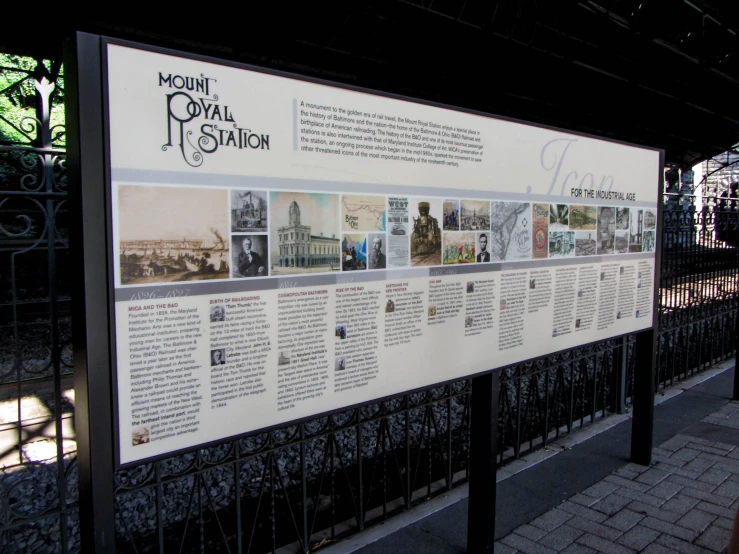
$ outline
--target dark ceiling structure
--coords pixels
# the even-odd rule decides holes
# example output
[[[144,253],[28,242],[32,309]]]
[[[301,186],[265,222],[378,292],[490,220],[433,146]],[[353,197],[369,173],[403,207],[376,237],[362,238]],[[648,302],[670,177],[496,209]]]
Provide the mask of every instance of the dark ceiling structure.
[[[274,2],[259,6],[248,3],[239,8],[208,4],[182,5],[168,18],[156,19],[132,7],[76,15],[72,20],[51,19],[40,27],[2,25],[0,51],[58,59],[63,39],[77,29],[279,69],[601,136],[665,149],[667,163],[684,168],[733,148],[739,141],[739,0],[427,0],[331,1],[294,3]]]

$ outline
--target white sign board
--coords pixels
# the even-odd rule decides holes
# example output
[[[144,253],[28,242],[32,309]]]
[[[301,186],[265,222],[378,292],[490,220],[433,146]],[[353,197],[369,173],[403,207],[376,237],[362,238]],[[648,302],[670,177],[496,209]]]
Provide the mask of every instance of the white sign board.
[[[125,464],[486,371],[556,351],[652,327],[660,152],[479,115],[194,59],[107,44],[107,76],[115,293],[117,419],[119,462]]]

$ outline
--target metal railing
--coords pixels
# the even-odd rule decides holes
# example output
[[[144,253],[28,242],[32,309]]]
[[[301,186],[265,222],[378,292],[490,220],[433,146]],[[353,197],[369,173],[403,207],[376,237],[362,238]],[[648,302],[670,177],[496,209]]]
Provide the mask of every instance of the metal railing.
[[[120,552],[267,552],[313,549],[373,525],[466,482],[469,457],[471,380],[463,380],[337,414],[117,472],[114,478],[117,547]],[[65,212],[64,139],[52,116],[63,98],[60,65],[38,60],[15,59],[17,65],[0,64],[0,74],[11,84],[0,88],[0,100],[11,99],[33,115],[33,119],[14,121],[0,111],[0,378],[0,552],[76,552],[80,549],[71,367],[69,281],[75,275],[67,260],[67,228],[77,215]],[[736,297],[738,207],[735,200],[692,196],[672,191],[665,196],[659,344],[658,387],[669,385],[733,355]],[[499,464],[520,457],[624,407],[628,400],[635,366],[633,342],[626,338],[599,342],[502,369],[499,408]]]

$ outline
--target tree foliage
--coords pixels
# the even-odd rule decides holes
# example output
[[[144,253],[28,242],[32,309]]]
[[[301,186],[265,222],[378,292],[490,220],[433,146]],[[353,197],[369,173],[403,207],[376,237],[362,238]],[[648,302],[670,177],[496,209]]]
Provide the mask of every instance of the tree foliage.
[[[54,85],[49,100],[51,108],[49,125],[53,129],[52,134],[55,145],[62,145],[64,141],[63,129],[64,121],[64,92],[63,71],[61,63],[47,60],[38,60],[31,58],[0,53],[0,144],[19,144],[40,146],[39,124],[43,114],[42,107],[43,88]]]

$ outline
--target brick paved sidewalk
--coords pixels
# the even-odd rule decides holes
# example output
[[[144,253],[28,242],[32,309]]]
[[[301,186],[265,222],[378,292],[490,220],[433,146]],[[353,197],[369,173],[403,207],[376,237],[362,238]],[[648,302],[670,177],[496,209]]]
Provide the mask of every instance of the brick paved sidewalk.
[[[739,402],[732,402],[703,419],[702,423],[695,425],[692,433],[676,435],[653,450],[653,461],[650,467],[628,464],[602,480],[525,525],[519,527],[496,543],[495,554],[554,554],[625,553],[642,552],[650,554],[721,552],[727,546],[739,497]],[[712,436],[721,435],[722,442],[716,442],[693,435]]]

